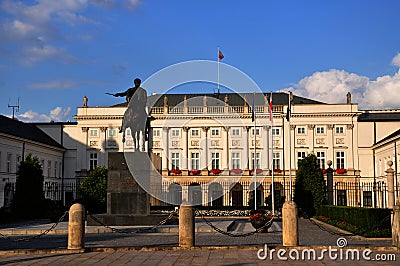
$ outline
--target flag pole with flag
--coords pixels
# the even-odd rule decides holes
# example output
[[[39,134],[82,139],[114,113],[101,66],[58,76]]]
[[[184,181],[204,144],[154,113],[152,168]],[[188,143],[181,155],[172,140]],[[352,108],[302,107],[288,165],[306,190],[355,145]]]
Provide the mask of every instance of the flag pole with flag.
[[[256,122],[255,103],[255,92],[253,92],[252,111],[252,122],[254,122],[254,145],[253,164],[253,170],[254,188],[254,208],[256,211],[257,207],[257,189],[256,170],[256,129]]]
[[[290,183],[289,181],[290,189],[290,201],[294,200],[293,199],[292,194],[292,181],[291,156],[292,153],[291,148],[291,133],[290,124],[291,108],[291,104],[293,97],[292,92],[289,92],[288,97],[288,104],[286,118],[289,124],[289,163],[289,177]]]
[[[218,48],[218,56],[217,54],[218,60],[218,94],[220,94],[220,59],[221,61],[224,57],[224,56],[221,51],[219,47]]]
[[[272,109],[273,105],[272,98],[272,90],[270,94],[269,105],[269,118],[271,126],[271,132],[270,130],[271,138],[271,144],[270,165],[271,163],[270,168],[272,169],[271,176],[271,183],[272,181],[271,188],[271,199],[272,213],[274,216],[275,212],[274,184],[274,176],[273,153],[273,146],[274,144],[272,131],[273,125],[273,116]]]

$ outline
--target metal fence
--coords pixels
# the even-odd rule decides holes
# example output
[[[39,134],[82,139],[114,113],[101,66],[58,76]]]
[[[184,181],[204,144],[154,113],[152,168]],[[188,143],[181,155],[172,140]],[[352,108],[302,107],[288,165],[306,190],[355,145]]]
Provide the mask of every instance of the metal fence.
[[[216,207],[223,206],[246,206],[254,200],[254,183],[249,181],[234,183],[221,181],[217,183],[195,183],[183,182],[179,184],[167,182],[163,183],[160,189],[161,198],[157,199],[151,198],[151,206],[166,206],[173,202],[173,205],[178,205],[182,202],[182,198],[186,198],[196,205],[212,206]],[[383,181],[377,182],[335,182],[333,190],[334,196],[334,205],[342,206],[388,208],[388,199],[387,184]],[[63,184],[55,182],[45,182],[43,187],[45,198],[58,201],[64,200],[64,205],[67,206],[80,196],[78,186],[75,182],[70,182]],[[267,204],[267,197],[271,195],[272,182],[259,182],[257,185],[257,205],[264,206]],[[274,190],[277,197],[281,196],[290,199],[290,182],[281,180],[274,183]],[[4,188],[4,206],[9,207],[12,201],[15,190],[15,183],[7,183]],[[291,191],[294,193],[294,183]],[[398,195],[396,190],[395,197]]]

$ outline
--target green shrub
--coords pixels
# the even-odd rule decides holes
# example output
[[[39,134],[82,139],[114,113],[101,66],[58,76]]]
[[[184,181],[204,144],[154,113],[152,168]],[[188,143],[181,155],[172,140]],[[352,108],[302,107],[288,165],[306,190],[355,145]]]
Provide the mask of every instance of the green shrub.
[[[101,213],[106,212],[107,204],[106,197],[107,199],[107,180],[108,170],[102,166],[98,166],[89,173],[89,176],[84,179],[79,188],[79,192],[81,197],[78,201],[84,205],[86,210],[92,213]]]
[[[390,219],[391,210],[389,209],[367,208],[357,207],[322,205],[318,210],[318,216],[335,221],[336,221],[334,225],[341,228],[354,233],[363,235],[367,237],[382,236],[387,236],[389,230],[389,236],[391,228]],[[345,225],[349,224],[349,227],[345,228],[341,227],[341,225],[345,226]],[[319,218],[320,220],[324,220],[323,219]]]
[[[45,213],[45,200],[43,188],[44,177],[43,176],[42,166],[41,166],[38,158],[31,155],[33,154],[28,154],[24,160],[20,164],[18,168],[16,180],[16,186],[15,193],[12,205],[12,210],[15,215],[20,218],[41,218]]]
[[[294,193],[294,199],[299,209],[306,213],[308,217],[314,216],[316,212],[320,207],[321,205],[326,203],[326,186],[322,172],[317,162],[317,158],[314,154],[310,154],[303,159],[299,161],[299,168],[296,174],[296,177]]]

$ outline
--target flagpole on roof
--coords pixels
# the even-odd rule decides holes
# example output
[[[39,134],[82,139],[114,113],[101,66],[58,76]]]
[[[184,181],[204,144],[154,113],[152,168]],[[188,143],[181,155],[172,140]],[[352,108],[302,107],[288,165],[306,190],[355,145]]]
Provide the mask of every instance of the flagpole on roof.
[[[294,200],[293,199],[292,194],[292,179],[291,162],[291,132],[290,125],[291,107],[292,94],[293,93],[289,92],[288,97],[288,103],[287,116],[287,120],[289,124],[289,177],[290,183],[289,181],[290,189],[290,201]]]
[[[272,207],[272,214],[275,214],[274,189],[274,175],[273,154],[274,154],[273,150],[273,146],[274,144],[272,131],[273,127],[273,123],[272,104],[272,92],[271,90],[269,103],[268,105],[270,117],[271,129],[270,133],[271,135],[271,151],[270,168],[272,169],[271,176],[271,182],[272,180],[271,188],[271,195],[272,199],[271,203]]]
[[[220,50],[219,46],[218,49],[217,53],[218,63],[218,96],[220,93],[220,59],[221,61],[224,57],[221,51]]]
[[[254,208],[256,211],[257,207],[257,188],[256,169],[256,134],[256,120],[255,101],[255,92],[253,92],[252,112],[252,118],[254,122],[254,145],[253,164],[253,170],[254,188]]]

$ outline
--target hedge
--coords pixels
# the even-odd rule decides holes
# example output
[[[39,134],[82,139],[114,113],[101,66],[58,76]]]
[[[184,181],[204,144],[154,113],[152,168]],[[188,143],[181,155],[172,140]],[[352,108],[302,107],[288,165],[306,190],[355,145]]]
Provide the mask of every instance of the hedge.
[[[355,207],[341,206],[323,205],[318,209],[317,214],[319,216],[324,216],[333,219],[337,220],[341,220],[356,226],[364,228],[365,230],[369,230],[379,226],[382,229],[386,228],[390,228],[390,223],[382,222],[385,220],[391,220],[386,218],[391,215],[391,210],[389,209],[369,208]]]

